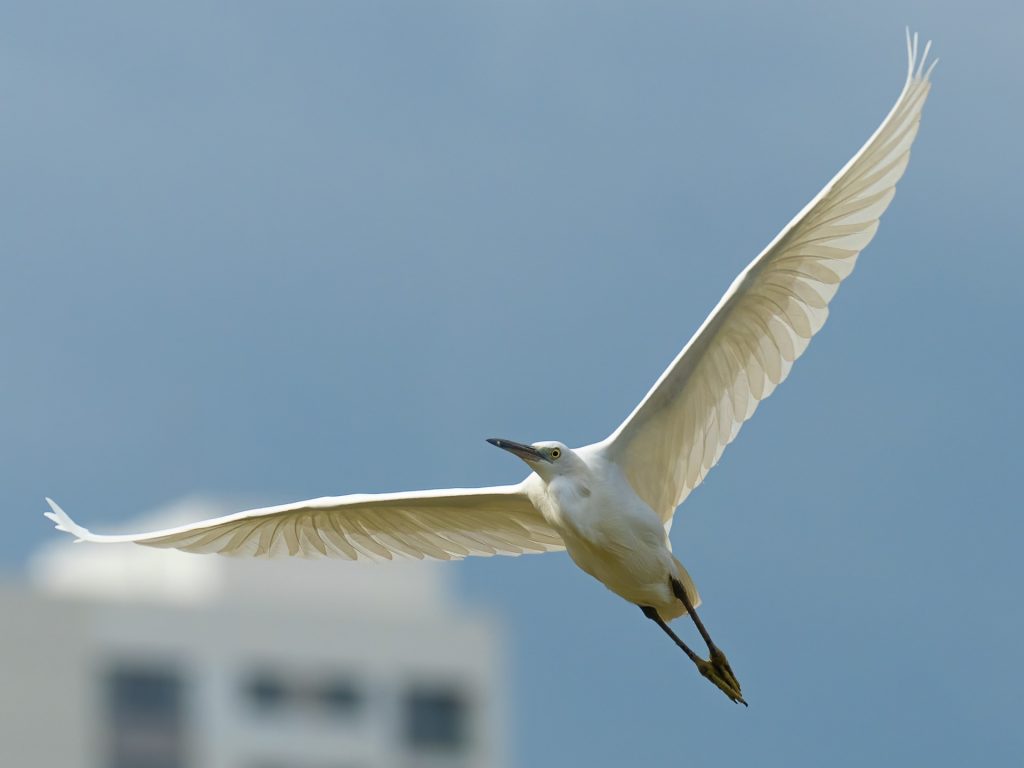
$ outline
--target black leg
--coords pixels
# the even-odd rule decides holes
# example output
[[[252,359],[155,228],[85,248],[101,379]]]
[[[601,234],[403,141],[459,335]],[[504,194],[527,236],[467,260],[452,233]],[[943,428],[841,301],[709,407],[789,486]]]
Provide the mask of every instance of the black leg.
[[[704,641],[710,650],[715,647],[711,639],[709,634],[697,614],[694,607],[686,594],[684,586],[677,578],[670,576],[670,583],[673,593],[682,603]]]
[[[731,672],[726,661],[724,670],[719,664],[705,660],[692,651],[674,632],[664,621],[655,608],[648,606],[640,606],[644,615],[655,622],[674,642],[688,657],[696,666],[701,675],[717,686],[730,700],[747,705],[742,696],[737,682]],[[724,661],[724,655],[716,649],[712,653],[713,659],[716,651]],[[725,676],[725,670],[728,670],[728,677]]]
[[[740,696],[741,687],[723,651],[715,645],[688,597],[682,583],[675,576],[670,576],[670,583],[673,593],[682,603],[708,648],[710,659],[710,664],[714,669],[716,673],[715,677],[721,678],[735,693],[735,697],[714,679],[713,682],[735,701],[747,704]],[[710,679],[710,675],[704,674]]]
[[[690,659],[696,663],[701,660],[674,632],[663,620],[655,608],[648,606],[640,606],[643,613],[647,618],[653,620],[683,651]]]

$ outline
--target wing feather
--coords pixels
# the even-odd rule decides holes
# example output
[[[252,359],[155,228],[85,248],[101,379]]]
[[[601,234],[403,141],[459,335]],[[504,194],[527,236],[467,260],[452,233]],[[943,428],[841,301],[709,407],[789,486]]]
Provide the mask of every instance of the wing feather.
[[[903,90],[884,121],[854,157],[737,277],[718,305],[632,413],[599,448],[620,465],[638,494],[669,523],[676,508],[707,474],[757,406],[787,377],[793,364],[828,319],[828,307],[841,281],[851,274],[859,254],[877,232],[878,220],[895,195],[895,185],[905,171],[930,83],[931,66],[925,68],[930,42],[919,58],[917,38],[908,34],[908,74]]]
[[[131,542],[153,547],[182,549],[189,552],[262,557],[292,556],[384,560],[400,557],[451,560],[472,556],[513,555],[564,549],[561,537],[551,528],[530,501],[522,485],[485,488],[329,497],[278,506],[256,509],[172,529],[141,534],[107,536],[94,534],[73,522],[60,507],[48,499],[52,511],[46,515],[55,522],[58,529],[69,532],[79,540],[106,543]]]

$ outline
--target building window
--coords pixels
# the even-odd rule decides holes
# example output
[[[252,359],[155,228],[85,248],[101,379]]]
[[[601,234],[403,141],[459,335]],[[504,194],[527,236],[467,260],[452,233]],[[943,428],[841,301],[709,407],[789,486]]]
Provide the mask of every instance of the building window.
[[[261,672],[251,675],[244,685],[244,690],[247,701],[255,709],[261,711],[270,711],[279,709],[286,704],[289,697],[289,691],[284,681],[274,674],[267,672]]]
[[[242,683],[242,692],[251,709],[262,713],[291,716],[296,714],[303,716],[352,717],[363,708],[365,697],[361,687],[350,679],[343,677],[325,677],[321,682],[313,682],[310,676],[285,676],[269,670],[258,670],[250,674]]]
[[[351,716],[360,710],[363,704],[363,695],[359,688],[351,680],[335,679],[314,687],[310,693],[318,708],[328,714],[338,716]]]
[[[184,685],[180,674],[175,670],[163,667],[126,666],[113,669],[107,679],[107,701],[110,729],[110,764],[112,768],[184,768],[186,761],[184,714]]]
[[[404,713],[405,741],[412,749],[418,751],[461,751],[467,745],[469,738],[468,728],[469,708],[464,694],[459,689],[444,687],[418,687],[409,691],[405,699]]]

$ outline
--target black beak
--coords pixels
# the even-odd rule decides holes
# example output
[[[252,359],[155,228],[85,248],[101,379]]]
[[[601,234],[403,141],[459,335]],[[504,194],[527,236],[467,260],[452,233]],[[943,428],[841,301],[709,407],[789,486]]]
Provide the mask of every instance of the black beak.
[[[551,462],[548,458],[533,446],[503,439],[489,438],[487,442],[502,449],[510,452],[528,462],[546,461]]]

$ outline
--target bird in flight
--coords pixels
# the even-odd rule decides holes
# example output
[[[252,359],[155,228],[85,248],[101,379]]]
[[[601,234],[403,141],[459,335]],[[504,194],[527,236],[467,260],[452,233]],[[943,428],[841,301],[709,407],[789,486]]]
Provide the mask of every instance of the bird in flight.
[[[864,146],[737,277],[711,313],[633,411],[610,436],[599,442],[574,449],[556,441],[525,443],[493,438],[487,441],[521,459],[533,471],[517,485],[326,497],[247,511],[166,530],[126,535],[98,535],[75,523],[53,500],[46,516],[79,541],[137,544],[195,552],[258,557],[292,556],[382,560],[402,557],[456,560],[471,556],[516,555],[566,550],[578,567],[636,606],[680,647],[700,672],[732,701],[747,704],[725,653],[716,645],[695,610],[702,602],[692,579],[673,553],[669,533],[676,507],[698,486],[760,402],[782,382],[828,316],[828,304],[874,234],[908,162],[935,62],[925,69],[930,43],[918,57],[918,38],[907,33],[908,71],[905,85],[894,106]],[[691,618],[708,650],[707,660],[692,650],[667,624],[685,614]]]

